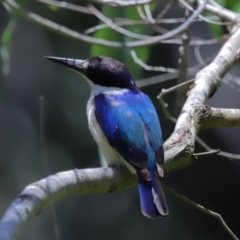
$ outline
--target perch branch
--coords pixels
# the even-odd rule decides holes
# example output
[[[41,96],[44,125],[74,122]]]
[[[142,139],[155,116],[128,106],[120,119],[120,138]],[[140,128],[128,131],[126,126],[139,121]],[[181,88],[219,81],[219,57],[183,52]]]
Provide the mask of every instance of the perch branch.
[[[136,185],[136,179],[134,175],[129,172],[126,168],[118,169],[107,167],[109,168],[102,168],[79,170],[73,170],[59,173],[50,176],[37,182],[33,183],[26,187],[18,197],[14,200],[5,213],[0,223],[0,239],[5,240],[12,240],[17,239],[23,230],[27,222],[42,211],[43,207],[47,206],[60,199],[67,196],[79,194],[108,193],[119,191],[132,187]]]

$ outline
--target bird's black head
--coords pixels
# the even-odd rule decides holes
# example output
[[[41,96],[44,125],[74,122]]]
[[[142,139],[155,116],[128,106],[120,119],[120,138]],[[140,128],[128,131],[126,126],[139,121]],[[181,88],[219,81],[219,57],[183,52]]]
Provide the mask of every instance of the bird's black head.
[[[50,57],[46,57],[48,59],[66,66],[75,71],[79,72],[92,82],[93,84],[108,87],[117,87],[123,89],[129,89],[135,92],[139,91],[132,77],[130,72],[126,66],[122,63],[114,59],[108,57],[100,56],[98,57],[93,57],[86,60],[79,60],[63,58]]]

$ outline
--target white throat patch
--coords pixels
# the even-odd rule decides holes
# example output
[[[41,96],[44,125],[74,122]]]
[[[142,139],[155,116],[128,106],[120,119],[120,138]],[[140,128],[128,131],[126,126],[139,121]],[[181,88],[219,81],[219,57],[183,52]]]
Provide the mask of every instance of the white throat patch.
[[[91,91],[90,97],[98,95],[99,93],[112,94],[116,95],[120,95],[129,91],[129,89],[125,89],[114,87],[108,87],[92,84],[90,84],[92,90]]]

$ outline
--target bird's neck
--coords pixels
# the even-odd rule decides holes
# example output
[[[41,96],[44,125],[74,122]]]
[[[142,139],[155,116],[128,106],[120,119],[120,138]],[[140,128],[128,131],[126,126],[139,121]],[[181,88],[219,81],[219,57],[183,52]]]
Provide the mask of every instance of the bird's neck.
[[[91,92],[90,97],[95,96],[102,93],[109,94],[107,93],[111,94],[115,94],[120,95],[128,92],[131,90],[127,89],[114,87],[107,87],[93,84],[92,86],[91,84]]]

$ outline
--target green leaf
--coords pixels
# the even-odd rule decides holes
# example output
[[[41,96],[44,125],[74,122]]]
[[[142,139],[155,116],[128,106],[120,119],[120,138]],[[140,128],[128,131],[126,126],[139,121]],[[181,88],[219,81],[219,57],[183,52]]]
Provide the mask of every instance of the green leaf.
[[[61,8],[60,7],[53,5],[48,5],[49,9],[51,9],[53,11],[57,11]]]
[[[13,31],[15,29],[16,23],[16,18],[11,18],[9,22],[2,35],[1,40],[0,52],[3,63],[2,70],[5,75],[9,74],[10,70],[10,42]]]
[[[25,7],[29,2],[29,0],[15,0],[21,7]]]

